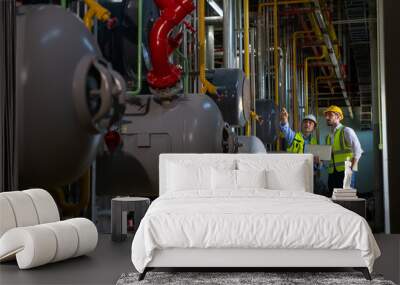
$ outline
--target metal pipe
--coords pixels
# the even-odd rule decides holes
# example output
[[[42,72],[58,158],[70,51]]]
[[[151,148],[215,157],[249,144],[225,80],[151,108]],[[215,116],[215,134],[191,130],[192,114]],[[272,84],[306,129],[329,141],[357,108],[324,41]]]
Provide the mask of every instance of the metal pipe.
[[[199,35],[198,33],[199,49],[199,62],[200,76],[200,80],[203,86],[201,89],[201,93],[203,93],[207,92],[214,95],[217,93],[216,86],[214,85],[206,79],[205,72],[205,16],[205,0],[199,0],[198,6],[199,10],[198,25],[199,25],[198,29]]]
[[[265,21],[263,21],[264,25],[262,24],[262,20],[264,20],[264,17],[258,14],[257,15],[257,32],[256,30],[257,36],[257,72],[258,92],[258,97],[261,99],[265,99],[265,69],[264,65],[265,61],[264,44],[265,44],[264,33],[261,32],[261,27],[265,27]]]
[[[246,78],[249,79],[250,75],[250,66],[249,47],[249,0],[245,0],[243,1],[244,7],[244,50],[245,54],[244,59],[244,67]]]
[[[278,0],[274,0],[273,13],[273,17],[274,25],[273,23],[274,33],[274,102],[276,106],[279,106],[279,73],[278,58],[279,54],[278,53],[278,35],[279,31],[278,22]],[[276,146],[276,148],[279,152],[280,148],[280,138],[279,135],[277,141]]]
[[[383,190],[384,210],[384,227],[386,235],[391,233],[391,218],[389,181],[389,162],[388,143],[387,120],[386,112],[387,110],[385,70],[385,49],[384,26],[384,5],[383,1],[377,1],[377,15],[378,23],[377,21],[378,51],[378,71],[379,75],[378,80],[378,86],[380,86],[378,91],[379,101],[380,130],[381,130],[380,138],[382,153]]]
[[[308,112],[308,97],[309,99],[308,92],[308,62],[311,60],[322,60],[326,58],[327,56],[327,48],[325,47],[323,47],[323,52],[320,56],[316,56],[306,57],[304,65],[304,75],[305,81],[304,79],[305,89],[305,103],[304,101],[305,109],[305,113],[307,116]]]
[[[243,13],[242,8],[242,2],[240,1],[236,1],[236,39],[238,42],[239,57],[239,61],[238,64],[239,64],[238,68],[243,69],[243,32],[242,13]]]
[[[266,71],[267,81],[268,99],[272,99],[272,87],[271,89],[272,83],[272,76],[270,76],[271,58],[270,48],[271,44],[271,36],[270,38],[272,24],[271,23],[272,16],[271,18],[270,15],[273,12],[269,10],[268,9],[266,14],[265,12],[265,26],[268,27],[266,35],[264,49],[263,54],[267,55],[266,56],[267,61],[266,62],[266,66],[263,67]]]
[[[321,33],[317,23],[315,20],[315,18],[310,18],[312,14],[314,12],[314,8],[312,9],[310,9],[310,13],[308,13],[308,16],[312,22],[313,28],[313,29],[317,35],[318,33],[318,36],[317,36],[319,40],[320,39],[319,36],[320,34],[322,37],[322,33]],[[308,25],[305,23],[304,18],[301,18],[301,25],[304,31],[305,30],[309,30]],[[319,54],[316,47],[312,46],[314,47],[311,47],[315,55]],[[327,75],[329,72],[324,68],[321,69],[323,75]],[[311,37],[309,36],[306,37],[311,41],[312,41]]]
[[[143,4],[143,0],[138,0],[137,4],[138,6],[138,10],[137,15],[138,19],[137,36],[137,70],[136,68],[137,82],[136,89],[135,89],[131,91],[127,91],[126,94],[128,96],[135,96],[139,94],[141,90],[142,86],[142,24]]]
[[[315,115],[317,119],[317,125],[318,125],[319,107],[319,99],[320,101],[319,94],[320,96],[319,89],[319,82],[325,80],[333,79],[334,77],[334,73],[332,69],[329,75],[325,76],[317,76],[316,79],[315,98]],[[319,129],[318,127],[316,131],[317,133],[317,137],[319,140]],[[332,93],[331,94],[332,96]]]
[[[197,94],[201,90],[202,84],[201,79],[199,75],[197,75],[197,70],[200,73],[199,63],[201,60],[199,52],[200,47],[199,40],[199,35],[191,38],[191,50],[193,53],[192,61],[191,61],[194,67],[190,70],[193,71],[193,80],[191,81],[193,85],[193,92]],[[200,33],[200,29],[199,24],[200,20],[199,17],[200,5],[199,1],[197,1],[198,5],[194,11],[193,20],[193,25],[194,29]],[[199,49],[195,48],[199,46]]]
[[[279,31],[278,26],[278,5],[298,4],[303,3],[311,3],[311,1],[309,0],[302,0],[282,1],[274,0],[273,2],[263,3],[258,4],[258,15],[261,15],[261,10],[265,7],[273,6],[273,19],[274,25],[273,23],[274,31],[274,74],[275,78],[274,99],[275,104],[278,105],[279,103],[279,79],[278,52],[278,35]]]
[[[292,82],[293,97],[294,95],[293,116],[294,121],[293,125],[295,129],[299,129],[298,122],[299,122],[298,117],[299,116],[298,111],[298,104],[297,83],[297,40],[299,36],[304,36],[305,34],[309,34],[313,32],[311,31],[297,31],[293,33],[292,40],[293,41],[292,46],[292,52],[293,56],[292,63],[292,67],[293,73],[292,78],[293,84]]]
[[[218,24],[223,22],[223,16],[207,16],[209,17],[205,17],[205,20],[206,24]]]
[[[233,0],[223,0],[223,8],[224,12],[223,19],[223,37],[224,59],[224,68],[236,68],[236,54],[234,29],[234,16],[233,9],[234,5]]]
[[[336,49],[331,46],[333,45],[326,45],[326,41],[324,46],[322,46],[322,55],[308,58],[306,58],[305,63],[305,98],[306,98],[305,103],[305,109],[307,114],[308,112],[308,61],[311,60],[320,60],[325,58],[327,59],[330,53],[334,53]],[[314,14],[309,14],[310,23],[311,23],[314,32],[317,38],[321,40],[326,37],[322,34],[322,33],[315,18]],[[331,32],[333,36],[333,33],[336,40],[336,35],[335,33],[331,31]],[[335,62],[331,60],[332,64],[335,65]]]
[[[206,52],[206,65],[207,69],[214,69],[214,26],[212,25],[208,25],[207,28]]]
[[[182,38],[182,34],[181,32],[174,36],[171,36],[171,32],[176,26],[180,24],[183,19],[196,8],[191,0],[182,0],[178,1],[172,0],[159,0],[155,2],[160,10],[160,16],[153,24],[150,34],[150,52],[152,65],[152,69],[147,73],[147,80],[150,87],[154,89],[165,89],[173,87],[179,82],[181,75],[181,68],[169,62],[169,57],[172,53],[179,45]]]
[[[189,75],[190,67],[188,57],[188,47],[187,49],[188,41],[188,32],[186,28],[183,32],[183,45],[182,43],[183,48],[183,52],[184,64],[186,64],[186,66],[184,66],[184,94],[188,94],[189,92]]]
[[[286,55],[285,48],[285,25],[282,30],[282,34],[281,39],[282,37],[281,44],[279,58],[279,81],[278,86],[280,86],[279,95],[279,101],[282,106],[286,106],[286,102],[284,94],[285,94],[285,76],[286,70],[285,59]]]
[[[310,86],[311,104],[309,104],[311,107],[311,113],[315,113],[315,81],[315,74],[314,69],[311,69],[311,80]]]
[[[313,0],[314,6],[315,6],[314,13],[318,23],[317,27],[320,33],[323,31],[323,39],[329,51],[328,55],[331,61],[334,66],[334,71],[340,85],[342,92],[344,98],[349,112],[349,115],[352,119],[354,116],[351,104],[349,98],[348,98],[346,89],[341,71],[338,60],[339,55],[338,53],[338,49],[334,47],[332,38],[336,40],[336,35],[333,28],[326,24],[325,16],[323,15],[319,0]],[[311,21],[314,17],[310,17]]]
[[[244,18],[244,50],[245,54],[244,59],[244,65],[246,80],[250,80],[250,68],[249,47],[249,4],[248,0],[244,0],[243,2]],[[246,125],[246,136],[250,136],[251,134],[251,121],[252,121],[251,117],[247,120]],[[251,97],[253,97],[252,94],[254,92],[251,92]]]
[[[304,84],[301,84],[300,93],[300,103],[299,110],[301,110],[301,112],[299,115],[299,122],[301,122],[304,114]],[[304,66],[304,54],[303,50],[301,50],[300,55],[300,65],[303,66]],[[300,78],[299,82],[304,82],[304,70],[302,67],[300,70]]]
[[[250,44],[251,48],[250,65],[251,69],[250,84],[251,88],[252,108],[253,112],[256,112],[256,92],[255,71],[255,29],[253,28],[251,29],[250,30]],[[251,115],[252,121],[252,126],[251,131],[252,129],[252,135],[256,135],[256,119],[254,119]]]
[[[186,94],[188,93],[188,60],[186,56],[185,58],[185,55],[178,50],[180,49],[176,49],[175,52],[181,59],[182,57],[183,62],[184,80],[183,78],[184,84],[183,83],[184,94]]]
[[[278,49],[278,35],[279,31],[278,24],[278,0],[274,0],[273,12],[273,16],[274,24],[273,23],[274,31],[274,101],[275,105],[279,106],[279,75],[278,56],[279,58]],[[277,148],[279,151],[279,144],[277,144]]]
[[[92,31],[93,25],[93,19],[94,17],[103,22],[107,21],[110,19],[111,15],[110,11],[109,11],[101,5],[94,0],[84,0],[85,3],[87,8],[87,11],[84,16],[83,20],[85,25],[89,30],[90,31]]]

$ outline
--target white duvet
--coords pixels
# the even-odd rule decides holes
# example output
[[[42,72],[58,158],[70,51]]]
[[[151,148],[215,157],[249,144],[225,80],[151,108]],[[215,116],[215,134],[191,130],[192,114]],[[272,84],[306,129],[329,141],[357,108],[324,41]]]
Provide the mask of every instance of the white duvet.
[[[271,248],[278,249],[282,248],[319,249],[359,249],[367,267],[372,271],[374,260],[380,256],[380,251],[372,234],[367,222],[360,216],[332,202],[328,198],[310,193],[295,191],[283,191],[260,189],[249,189],[231,192],[208,193],[193,191],[175,192],[164,194],[153,202],[145,216],[141,222],[132,244],[132,261],[136,269],[141,273],[152,258],[155,249],[176,248]]]

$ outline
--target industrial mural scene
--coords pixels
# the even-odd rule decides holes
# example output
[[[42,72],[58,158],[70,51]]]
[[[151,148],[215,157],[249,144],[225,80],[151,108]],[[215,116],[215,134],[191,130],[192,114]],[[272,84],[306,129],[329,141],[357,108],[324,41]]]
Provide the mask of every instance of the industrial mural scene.
[[[14,40],[4,41],[2,66],[6,72],[0,82],[6,92],[15,92],[15,97],[9,96],[1,102],[3,114],[1,150],[5,149],[2,160],[1,191],[43,188],[51,195],[59,211],[58,219],[85,217],[91,220],[100,234],[111,234],[116,222],[112,216],[116,207],[125,213],[122,223],[127,236],[133,236],[149,205],[161,195],[162,175],[173,176],[173,170],[165,170],[160,157],[167,154],[257,155],[274,154],[279,155],[312,154],[311,192],[352,210],[362,216],[374,233],[400,229],[399,221],[395,221],[393,204],[388,198],[393,189],[388,190],[385,143],[386,130],[383,93],[382,40],[378,14],[379,0],[89,0],[12,0],[13,5],[2,4],[2,33]],[[134,197],[141,197],[133,207],[127,202]],[[289,167],[294,162],[290,160],[281,167]],[[114,232],[113,239],[123,239]],[[237,163],[230,168],[241,170]],[[257,180],[255,166],[253,182]]]

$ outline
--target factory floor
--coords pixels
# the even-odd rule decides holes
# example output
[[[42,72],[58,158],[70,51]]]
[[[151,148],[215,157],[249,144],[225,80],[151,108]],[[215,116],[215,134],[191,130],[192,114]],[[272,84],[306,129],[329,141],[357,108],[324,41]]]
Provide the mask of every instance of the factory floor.
[[[119,243],[115,243],[110,240],[110,235],[100,235],[97,249],[89,255],[44,266],[29,270],[19,270],[15,262],[9,262],[0,265],[0,285],[19,284],[115,284],[121,274],[125,272],[132,272],[134,269],[130,259],[130,252],[131,240]],[[385,279],[391,280],[398,284],[400,283],[400,235],[392,235],[376,234],[375,237],[382,252],[382,256],[375,262],[374,272],[379,273],[384,275]]]

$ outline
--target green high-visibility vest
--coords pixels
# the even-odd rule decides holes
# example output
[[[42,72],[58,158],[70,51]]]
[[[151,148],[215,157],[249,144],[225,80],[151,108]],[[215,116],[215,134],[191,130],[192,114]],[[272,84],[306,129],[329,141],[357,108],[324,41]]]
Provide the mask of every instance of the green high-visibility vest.
[[[287,148],[287,152],[294,153],[304,153],[304,146],[305,142],[303,136],[304,135],[300,132],[296,132],[295,136],[291,145]],[[317,140],[315,136],[312,136],[310,142],[310,144],[317,144]]]
[[[334,169],[339,172],[345,171],[345,162],[348,158],[353,159],[353,153],[350,145],[348,145],[345,139],[344,130],[345,126],[340,126],[335,132],[333,146],[331,140],[331,136],[327,134],[326,141],[326,145],[332,145],[332,154],[331,159],[328,165],[328,173],[330,174],[334,172]]]

